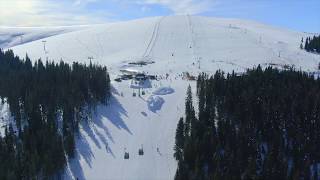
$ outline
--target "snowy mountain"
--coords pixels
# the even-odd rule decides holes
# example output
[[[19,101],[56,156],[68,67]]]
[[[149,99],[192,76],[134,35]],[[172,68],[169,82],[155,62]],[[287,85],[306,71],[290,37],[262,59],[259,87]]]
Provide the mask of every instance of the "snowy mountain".
[[[173,179],[177,165],[173,157],[173,151],[175,131],[178,120],[183,114],[186,89],[189,84],[195,89],[195,82],[186,80],[187,74],[196,75],[200,72],[214,73],[218,69],[229,71],[242,72],[249,68],[260,64],[264,66],[272,65],[282,68],[290,66],[307,71],[313,72],[317,70],[317,66],[320,61],[320,55],[305,52],[299,48],[301,38],[312,35],[306,33],[291,31],[245,20],[200,17],[194,16],[171,16],[167,17],[157,17],[103,25],[96,25],[77,31],[53,36],[12,47],[15,53],[23,57],[26,53],[34,60],[39,58],[58,61],[62,59],[68,62],[78,61],[87,63],[92,62],[105,65],[108,67],[112,80],[123,71],[143,71],[149,74],[158,76],[160,80],[149,80],[138,86],[134,81],[128,80],[118,82],[112,81],[113,95],[109,106],[99,106],[89,123],[83,123],[77,141],[77,157],[69,162],[65,175],[66,179],[155,179]],[[140,156],[137,151],[143,146],[144,155]],[[125,152],[129,152],[129,159],[124,159]],[[133,96],[143,90],[144,95]],[[44,48],[43,40],[47,41]],[[142,62],[146,65],[136,65]]]
[[[94,57],[93,61],[101,64],[105,64],[112,68],[124,65],[128,62],[143,59],[147,60],[150,59],[157,62],[147,69],[151,68],[163,72],[170,70],[180,69],[180,71],[190,70],[190,67],[194,71],[208,71],[212,72],[220,68],[227,70],[234,69],[240,71],[258,64],[264,64],[268,63],[294,65],[298,68],[313,71],[318,60],[319,56],[301,51],[299,48],[301,38],[312,34],[292,31],[274,27],[254,22],[234,19],[227,19],[190,16],[169,16],[143,19],[125,22],[106,24],[108,25],[96,25],[84,30],[45,38],[47,54],[44,52],[42,40],[35,41],[11,48],[17,53],[23,56],[27,53],[34,59],[42,58],[43,59],[58,60],[62,59],[70,62],[74,61],[89,62],[88,57]],[[192,63],[198,64],[199,60],[201,70],[197,70],[199,65],[192,66]],[[164,68],[162,67],[170,66],[170,68]]]
[[[9,48],[18,45],[26,43],[45,38],[52,36],[74,31],[82,29],[83,29],[87,26],[62,26],[60,27],[8,27],[0,27],[0,48]]]

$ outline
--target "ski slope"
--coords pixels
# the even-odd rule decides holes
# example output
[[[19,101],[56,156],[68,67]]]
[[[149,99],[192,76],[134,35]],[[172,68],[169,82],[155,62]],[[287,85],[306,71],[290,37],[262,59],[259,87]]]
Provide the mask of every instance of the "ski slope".
[[[133,92],[138,93],[138,89],[130,80],[119,82],[112,81],[112,98],[108,107],[99,106],[89,123],[82,123],[79,135],[76,142],[77,150],[76,158],[70,161],[65,171],[65,179],[106,179],[110,180],[125,179],[147,180],[154,179],[173,179],[177,165],[173,157],[173,151],[175,131],[178,120],[183,115],[186,90],[189,84],[195,89],[195,82],[186,80],[181,73],[186,72],[195,75],[201,72],[213,73],[219,69],[229,72],[233,71],[240,72],[257,65],[267,66],[271,64],[278,67],[282,67],[286,65],[314,73],[320,60],[320,56],[299,49],[300,41],[302,37],[313,35],[274,27],[255,22],[235,19],[214,18],[193,16],[169,16],[167,17],[156,17],[102,25],[94,25],[78,31],[52,36],[44,39],[46,43],[45,52],[42,40],[38,40],[12,47],[15,53],[23,57],[26,53],[34,60],[39,58],[57,61],[61,59],[68,62],[78,61],[86,63],[93,62],[107,66],[112,79],[119,75],[121,70],[129,68],[145,72],[160,77],[160,81],[147,81],[142,88],[146,95],[133,97]],[[144,66],[137,66],[128,63],[137,61],[154,62]],[[143,157],[138,155],[138,150],[143,145],[144,153]],[[130,159],[124,159],[124,152],[129,152]]]
[[[184,81],[175,80],[171,81],[164,80],[152,83],[152,88],[145,89],[148,95],[137,97],[132,97],[132,90],[128,88],[128,82],[114,84],[113,96],[110,106],[106,107],[98,107],[95,117],[90,124],[84,123],[81,126],[81,134],[77,142],[78,155],[77,158],[71,161],[67,170],[66,179],[74,179],[77,177],[80,179],[125,179],[144,180],[157,179],[161,180],[166,179],[173,179],[176,168],[176,163],[173,157],[173,150],[175,131],[177,121],[182,114],[184,109],[180,106],[185,97],[185,93],[188,83]],[[171,85],[177,91],[171,94],[158,96],[164,99],[162,106],[156,112],[148,107],[148,100],[153,89],[164,84]],[[138,156],[138,150],[143,145],[144,155]],[[129,152],[130,159],[124,159],[124,151]]]
[[[126,22],[112,23],[104,25],[94,25],[90,28],[70,33],[57,35],[43,39],[46,40],[46,46],[47,54],[44,50],[42,40],[35,41],[21,45],[12,48],[18,55],[25,56],[26,53],[34,59],[42,58],[40,59],[58,60],[62,59],[69,62],[77,61],[89,63],[88,57],[92,57],[94,62],[107,65],[111,68],[121,68],[120,66],[130,61],[143,60],[152,60],[158,62],[146,69],[163,73],[169,70],[174,70],[200,72],[204,71],[209,72],[214,72],[218,69],[242,71],[249,67],[259,64],[263,65],[269,63],[284,65],[293,65],[298,69],[302,69],[308,71],[314,71],[319,60],[319,56],[314,54],[308,53],[299,49],[300,42],[302,37],[311,36],[312,34],[292,31],[245,20],[202,17],[194,16],[171,16],[167,17],[158,17],[135,20]]]

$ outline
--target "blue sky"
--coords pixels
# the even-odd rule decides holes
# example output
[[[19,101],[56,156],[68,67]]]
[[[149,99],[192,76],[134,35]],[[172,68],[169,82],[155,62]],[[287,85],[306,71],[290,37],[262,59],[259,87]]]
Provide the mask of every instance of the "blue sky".
[[[207,16],[235,18],[255,20],[264,23],[291,29],[300,31],[313,32],[320,32],[320,0],[0,0],[0,26],[49,26],[66,25],[89,24],[129,20],[146,17],[182,14],[187,14]]]

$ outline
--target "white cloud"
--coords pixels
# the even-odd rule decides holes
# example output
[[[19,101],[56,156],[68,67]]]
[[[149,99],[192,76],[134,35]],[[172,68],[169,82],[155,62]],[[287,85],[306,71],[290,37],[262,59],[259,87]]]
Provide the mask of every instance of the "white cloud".
[[[111,21],[111,18],[121,17],[121,10],[132,11],[133,13],[138,4],[143,13],[149,13],[153,11],[157,11],[157,9],[153,9],[150,5],[159,5],[169,9],[175,14],[198,14],[210,10],[216,0],[0,0],[0,26],[45,26],[68,25],[85,24],[102,23],[107,20]],[[118,6],[120,10],[119,10],[115,10],[114,15],[104,9],[104,7],[109,7]],[[89,9],[89,5],[94,3],[97,3],[94,5],[100,7],[96,9]],[[119,14],[117,17],[117,11]],[[126,18],[130,20],[130,17]]]
[[[90,3],[100,1],[98,0],[74,0],[73,5],[78,6],[84,6]]]
[[[215,2],[215,0],[138,0],[137,3],[144,4],[155,4],[164,6],[171,10],[176,14],[197,14],[202,13],[208,11],[214,6]]]
[[[0,26],[47,26],[66,25],[85,24],[96,23],[100,23],[105,21],[104,15],[106,14],[99,12],[92,12],[82,11],[85,9],[78,7],[86,1],[86,4],[95,0],[91,0],[72,0],[63,1],[53,0],[0,0]]]

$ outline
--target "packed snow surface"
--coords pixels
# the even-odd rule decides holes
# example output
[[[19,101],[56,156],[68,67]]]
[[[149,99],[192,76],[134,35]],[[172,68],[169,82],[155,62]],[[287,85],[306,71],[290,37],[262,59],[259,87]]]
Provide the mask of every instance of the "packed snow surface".
[[[98,106],[90,121],[81,123],[79,135],[76,142],[77,152],[76,157],[69,162],[65,175],[65,179],[118,180],[130,179],[143,180],[168,180],[174,178],[177,165],[173,155],[174,140],[177,122],[184,113],[184,102],[187,88],[190,83],[193,91],[196,91],[196,82],[187,80],[201,72],[212,73],[219,69],[229,72],[233,71],[242,72],[259,64],[265,67],[270,65],[282,68],[290,66],[310,72],[315,72],[320,61],[319,55],[303,51],[299,48],[301,37],[313,36],[313,34],[292,31],[245,20],[201,17],[193,16],[171,16],[167,17],[158,17],[101,25],[97,25],[77,31],[53,36],[12,47],[15,53],[23,57],[27,53],[34,60],[38,59],[59,61],[62,59],[67,62],[77,61],[87,63],[91,62],[106,65],[112,79],[121,74],[120,70],[126,68],[156,76],[158,80],[150,80],[140,83],[133,80],[125,80],[121,82],[112,81],[112,97],[108,106]],[[142,146],[144,150],[144,156],[139,156],[138,151]],[[124,152],[130,153],[130,159],[124,159]],[[44,49],[42,41],[46,41],[46,49]],[[144,95],[133,95],[143,91]],[[138,64],[133,62],[143,62],[147,63]]]
[[[153,92],[153,94],[158,95],[165,95],[174,93],[174,89],[170,87],[161,87],[159,88]]]
[[[148,107],[150,111],[155,112],[159,111],[164,103],[165,102],[163,98],[159,96],[150,96],[147,101],[148,103]]]

